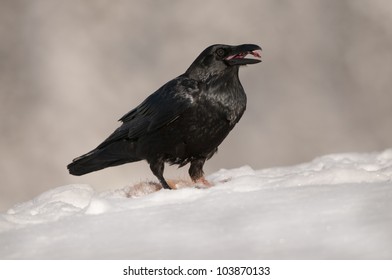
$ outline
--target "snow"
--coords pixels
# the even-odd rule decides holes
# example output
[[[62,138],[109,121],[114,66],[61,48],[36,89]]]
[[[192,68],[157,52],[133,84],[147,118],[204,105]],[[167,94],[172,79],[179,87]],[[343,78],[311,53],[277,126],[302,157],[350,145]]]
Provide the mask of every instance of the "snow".
[[[215,185],[210,188],[183,187],[176,190],[156,190],[157,184],[146,184],[98,193],[90,185],[68,185],[52,189],[29,201],[16,205],[0,216],[0,259],[7,259],[392,259],[392,149],[381,152],[365,154],[353,153],[328,155],[300,165],[256,170],[246,166],[230,170],[220,170],[206,178]]]

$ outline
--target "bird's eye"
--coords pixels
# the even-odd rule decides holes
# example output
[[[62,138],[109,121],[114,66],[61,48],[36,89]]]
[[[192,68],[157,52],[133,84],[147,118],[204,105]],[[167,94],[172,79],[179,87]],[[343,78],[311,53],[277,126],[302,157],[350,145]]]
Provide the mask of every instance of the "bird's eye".
[[[220,57],[224,57],[225,53],[226,53],[224,49],[222,48],[220,48],[216,50],[216,54]]]

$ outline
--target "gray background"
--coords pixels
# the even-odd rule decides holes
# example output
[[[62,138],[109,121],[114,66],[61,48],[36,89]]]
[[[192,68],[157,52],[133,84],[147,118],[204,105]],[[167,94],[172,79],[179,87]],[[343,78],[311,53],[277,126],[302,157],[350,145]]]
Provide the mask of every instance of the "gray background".
[[[263,63],[240,69],[241,80],[248,95],[248,108],[243,118],[220,148],[220,152],[206,164],[206,174],[222,169],[249,165],[255,169],[299,163],[327,153],[350,152],[370,152],[391,147],[392,139],[391,125],[392,117],[392,4],[388,1],[377,0],[367,1],[322,0],[287,1],[283,0],[251,1],[246,0],[236,1],[210,0],[206,1],[98,1],[0,0],[0,200],[0,211],[56,186],[74,183],[88,183],[98,190],[121,187],[132,183],[154,178],[144,162],[108,169],[81,177],[69,176],[65,167],[73,158],[91,150],[103,140],[118,126],[117,119],[137,105],[165,82],[181,74],[204,48],[215,43],[239,44],[254,43],[263,46]],[[187,167],[179,170],[171,166],[165,174],[169,177],[187,178]]]

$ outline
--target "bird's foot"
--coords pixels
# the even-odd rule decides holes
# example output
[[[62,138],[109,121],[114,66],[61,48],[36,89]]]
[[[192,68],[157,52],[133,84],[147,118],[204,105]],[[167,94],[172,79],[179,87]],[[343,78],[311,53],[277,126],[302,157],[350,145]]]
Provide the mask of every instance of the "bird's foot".
[[[194,182],[197,184],[196,187],[197,188],[209,188],[213,186],[212,183],[211,183],[204,178],[204,176],[200,178],[195,180]]]
[[[183,180],[179,179],[180,180],[170,179],[166,180],[168,186],[173,190],[184,188],[192,187],[193,186],[200,189],[212,187],[212,184],[203,177],[192,182],[192,181]]]
[[[185,187],[189,187],[190,183],[187,181],[183,180],[179,179],[181,180],[167,179],[169,180],[166,180],[168,185],[172,190],[177,189],[183,188]]]

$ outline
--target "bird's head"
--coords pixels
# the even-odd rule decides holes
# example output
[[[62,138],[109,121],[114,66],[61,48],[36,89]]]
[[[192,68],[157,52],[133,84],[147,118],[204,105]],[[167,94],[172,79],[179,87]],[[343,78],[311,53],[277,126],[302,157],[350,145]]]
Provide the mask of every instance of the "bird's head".
[[[257,63],[261,62],[261,47],[253,44],[246,44],[235,46],[216,44],[205,49],[195,60],[185,73],[195,79],[205,80],[214,75],[217,75],[223,72],[234,68],[238,70],[238,66]]]

